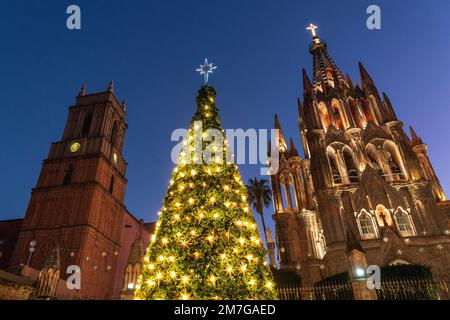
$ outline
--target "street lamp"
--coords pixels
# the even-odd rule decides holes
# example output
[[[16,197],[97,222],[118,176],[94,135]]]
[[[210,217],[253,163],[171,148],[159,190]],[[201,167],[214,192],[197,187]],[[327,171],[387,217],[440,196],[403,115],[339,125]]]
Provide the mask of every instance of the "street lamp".
[[[37,241],[35,240],[34,240],[30,242],[30,246],[29,251],[30,252],[29,257],[27,263],[26,267],[27,266],[28,267],[31,261],[32,256],[33,254],[36,250]]]

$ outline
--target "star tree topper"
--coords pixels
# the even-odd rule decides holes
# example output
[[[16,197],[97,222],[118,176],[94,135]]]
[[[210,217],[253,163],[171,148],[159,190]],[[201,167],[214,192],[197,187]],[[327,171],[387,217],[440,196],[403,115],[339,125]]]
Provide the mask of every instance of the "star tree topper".
[[[207,84],[208,83],[209,75],[213,73],[213,70],[217,69],[217,66],[213,66],[213,63],[208,63],[208,59],[206,57],[205,60],[204,65],[200,65],[200,68],[196,70],[196,71],[200,73],[200,75],[204,75],[205,84]]]

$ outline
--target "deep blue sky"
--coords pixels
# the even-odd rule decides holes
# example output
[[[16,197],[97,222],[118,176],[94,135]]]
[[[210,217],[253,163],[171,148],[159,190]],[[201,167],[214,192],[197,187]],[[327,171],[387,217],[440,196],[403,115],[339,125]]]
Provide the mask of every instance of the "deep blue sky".
[[[132,213],[147,220],[155,219],[165,193],[173,166],[170,160],[172,130],[187,126],[195,109],[195,92],[202,84],[202,79],[194,71],[206,56],[220,67],[210,81],[218,91],[218,102],[225,128],[273,128],[273,114],[278,112],[286,136],[294,138],[300,151],[300,141],[297,126],[296,99],[301,93],[301,68],[311,69],[311,59],[308,49],[311,39],[304,27],[312,21],[320,26],[319,35],[328,42],[330,52],[340,68],[358,81],[357,61],[363,61],[380,89],[389,94],[399,117],[408,125],[413,124],[417,131],[429,145],[431,159],[445,189],[450,193],[450,153],[448,149],[450,109],[450,0],[412,1],[397,0],[381,1],[349,0],[342,1],[204,0],[124,1],[120,0],[36,1],[2,0],[0,23],[0,84],[2,113],[0,131],[1,152],[0,219],[23,218],[30,195],[31,188],[35,186],[43,159],[47,156],[51,142],[60,140],[68,111],[83,82],[87,83],[89,92],[103,91],[110,80],[115,79],[117,98],[127,100],[129,129],[127,134],[124,155],[129,164],[126,204]],[[82,31],[68,31],[65,26],[67,5],[80,4],[82,11]],[[382,31],[369,31],[366,27],[366,7],[376,3],[382,7]],[[240,166],[245,180],[258,174],[258,166]]]

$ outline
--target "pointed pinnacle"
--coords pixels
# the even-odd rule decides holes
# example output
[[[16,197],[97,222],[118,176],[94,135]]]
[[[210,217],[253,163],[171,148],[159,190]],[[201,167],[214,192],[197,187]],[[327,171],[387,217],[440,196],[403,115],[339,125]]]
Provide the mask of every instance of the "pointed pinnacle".
[[[413,147],[414,146],[423,145],[424,144],[422,140],[416,133],[413,127],[411,126],[410,125],[410,130],[412,139],[411,143]]]
[[[106,89],[110,92],[114,92],[114,82],[115,81],[111,80],[108,86],[108,89]]]
[[[369,84],[373,84],[373,81],[371,77],[367,71],[364,66],[361,62],[359,62],[359,66],[361,79],[363,87],[364,88]]]
[[[347,72],[346,77],[346,81],[348,85],[352,88],[353,88],[353,82],[349,74]]]
[[[275,118],[274,125],[275,129],[280,129],[281,131],[281,127],[279,119],[277,114],[275,114]]]
[[[298,157],[299,155],[294,143],[293,139],[291,137],[290,139],[290,155],[293,157]]]
[[[311,92],[312,90],[312,84],[309,78],[305,69],[302,70],[303,75],[303,79],[304,91],[307,92]]]
[[[79,96],[85,96],[86,94],[86,84],[83,84],[82,88],[80,89]]]

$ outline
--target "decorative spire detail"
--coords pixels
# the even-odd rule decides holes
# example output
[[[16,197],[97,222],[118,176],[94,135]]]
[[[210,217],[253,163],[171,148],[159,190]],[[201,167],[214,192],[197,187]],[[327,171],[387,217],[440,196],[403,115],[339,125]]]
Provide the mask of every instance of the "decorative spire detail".
[[[312,91],[312,84],[309,78],[305,69],[302,70],[303,75],[303,79],[304,91],[306,93],[311,93]]]
[[[366,88],[374,83],[373,80],[367,71],[364,66],[361,62],[359,62],[359,66],[361,78],[363,89],[367,89]]]
[[[275,115],[275,125],[274,123],[275,129],[279,130],[279,146],[282,151],[286,151],[288,149],[287,146],[286,140],[283,133],[279,119],[277,115]]]
[[[85,96],[86,94],[86,84],[83,84],[82,88],[80,89],[79,96]]]
[[[291,157],[298,157],[299,155],[297,150],[295,146],[295,144],[292,138],[290,140],[290,147],[289,152]]]
[[[410,130],[412,139],[411,143],[414,148],[414,146],[423,145],[424,143],[422,139],[422,138],[417,135],[413,127],[411,126],[410,125]]]
[[[107,91],[110,92],[114,93],[114,83],[115,82],[111,81],[108,86],[108,87]]]

